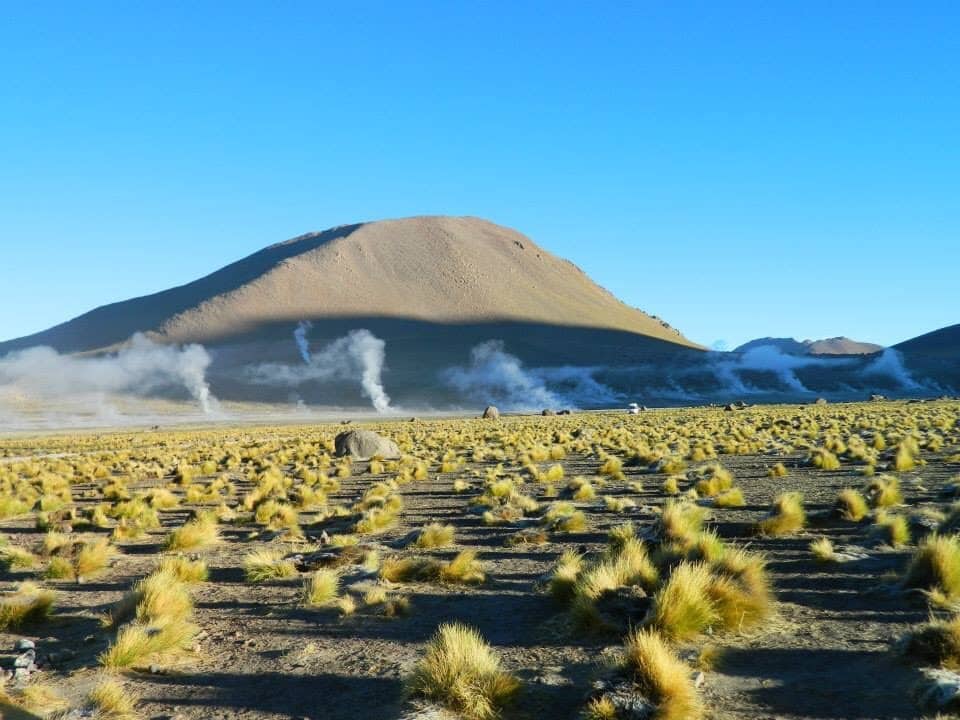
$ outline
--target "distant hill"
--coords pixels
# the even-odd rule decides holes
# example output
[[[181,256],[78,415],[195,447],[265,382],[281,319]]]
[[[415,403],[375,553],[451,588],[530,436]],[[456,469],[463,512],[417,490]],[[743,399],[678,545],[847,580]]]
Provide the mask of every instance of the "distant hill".
[[[954,324],[902,342],[892,346],[902,355],[907,366],[914,372],[930,378],[936,382],[945,390],[960,391],[960,324]]]
[[[743,352],[757,347],[772,346],[787,354],[794,355],[866,355],[875,353],[883,350],[883,346],[871,343],[856,341],[843,336],[827,339],[798,341],[792,338],[774,338],[770,337],[751,340],[736,348],[734,352]]]
[[[317,350],[358,329],[366,329],[385,343],[384,381],[394,401],[452,403],[459,399],[442,379],[444,370],[469,363],[472,349],[491,340],[501,340],[505,351],[528,367],[602,367],[673,366],[679,356],[701,356],[701,348],[662,320],[622,303],[570,262],[554,255],[520,233],[478,218],[430,216],[340,226],[275,244],[186,285],[101,307],[42,332],[0,344],[0,353],[45,344],[65,353],[96,353],[117,348],[138,331],[159,343],[202,343],[214,358],[208,374],[214,394],[223,399],[286,401],[292,397],[322,404],[366,404],[357,394],[357,383],[308,381],[282,386],[250,383],[249,368],[266,362],[302,367],[304,360],[293,335],[300,322],[311,322],[301,339]],[[515,374],[508,366],[490,381],[510,383]],[[562,384],[575,382],[560,371]]]
[[[515,322],[598,328],[626,332],[684,347],[698,347],[669,325],[623,303],[595,283],[573,264],[548,252],[518,232],[477,218],[431,216],[348,225],[304,235],[272,246],[184,286],[98,308],[40,333],[0,344],[0,352],[42,343],[63,351],[90,351],[120,343],[137,331],[150,332],[163,341],[212,343],[253,332],[272,323],[351,318],[392,318],[445,324]]]

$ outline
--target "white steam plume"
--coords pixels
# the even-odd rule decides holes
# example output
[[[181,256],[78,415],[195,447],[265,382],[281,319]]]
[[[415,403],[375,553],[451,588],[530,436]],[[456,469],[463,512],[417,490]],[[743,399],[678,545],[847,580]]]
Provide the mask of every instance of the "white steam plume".
[[[294,387],[308,381],[356,380],[360,385],[362,394],[369,399],[377,412],[382,413],[390,410],[390,399],[383,387],[382,376],[385,359],[385,342],[365,329],[357,329],[338,339],[318,351],[311,352],[306,342],[306,331],[310,325],[300,323],[294,333],[298,348],[305,361],[304,365],[293,365],[282,363],[263,363],[247,368],[245,375],[250,381],[258,384]]]
[[[915,391],[924,389],[923,385],[915,381],[904,365],[902,355],[896,350],[892,348],[886,348],[864,369],[863,374],[869,376],[875,376],[880,375],[892,378],[907,390]]]
[[[309,345],[306,335],[313,324],[309,321],[300,321],[293,333],[299,351],[304,363],[309,364],[311,360]]]
[[[204,376],[212,359],[203,346],[194,344],[183,346],[159,345],[138,333],[122,348],[113,354],[97,357],[80,357],[72,355],[62,355],[50,347],[40,346],[13,352],[0,359],[0,386],[7,396],[17,394],[44,400],[55,399],[59,401],[84,395],[111,393],[146,395],[161,389],[184,388],[207,414],[217,407]]]
[[[471,348],[469,365],[446,368],[441,375],[442,381],[466,397],[479,402],[496,404],[507,409],[528,410],[583,404],[601,405],[619,402],[619,395],[595,379],[594,374],[599,368],[568,366],[526,369],[518,358],[506,352],[503,340],[490,340]]]

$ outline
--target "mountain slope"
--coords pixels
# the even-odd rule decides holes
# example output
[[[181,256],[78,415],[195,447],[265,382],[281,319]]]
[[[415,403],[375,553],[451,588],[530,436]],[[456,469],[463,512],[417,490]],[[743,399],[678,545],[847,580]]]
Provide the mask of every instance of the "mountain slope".
[[[774,338],[770,337],[751,340],[736,348],[734,352],[744,352],[757,347],[771,346],[787,354],[794,355],[864,355],[871,354],[881,351],[883,347],[876,344],[858,341],[843,336],[827,339],[798,341],[792,338]]]
[[[43,343],[64,351],[96,350],[124,341],[135,331],[151,331],[162,341],[215,343],[256,332],[258,328],[287,322],[357,318],[391,318],[441,324],[518,323],[598,328],[640,335],[684,347],[698,347],[669,326],[621,302],[594,283],[574,265],[547,252],[519,233],[473,217],[416,217],[340,227],[306,235],[270,247],[192,283],[160,293],[105,306],[43,332],[0,345],[0,352]]]

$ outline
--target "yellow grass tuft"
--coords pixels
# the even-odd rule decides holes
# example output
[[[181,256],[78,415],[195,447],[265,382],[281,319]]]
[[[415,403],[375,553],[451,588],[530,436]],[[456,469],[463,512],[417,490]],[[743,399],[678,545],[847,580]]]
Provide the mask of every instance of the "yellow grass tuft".
[[[172,531],[167,538],[165,546],[168,551],[187,550],[205,547],[217,543],[220,538],[215,515],[204,514],[199,517],[186,523],[182,526]]]
[[[837,514],[845,520],[853,522],[859,522],[868,514],[869,510],[866,500],[859,492],[851,488],[845,488],[838,494],[835,506]]]
[[[802,502],[802,494],[795,492],[786,492],[778,496],[774,502],[768,517],[758,523],[758,530],[761,534],[771,536],[778,536],[790,534],[802,529],[806,521],[806,517]]]
[[[96,712],[96,718],[104,720],[134,720],[138,717],[136,711],[137,698],[114,678],[106,678],[98,683],[90,692],[87,697],[87,702]]]
[[[661,635],[650,629],[639,629],[630,633],[625,640],[623,659],[624,668],[638,685],[642,695],[650,699],[656,706],[655,720],[699,720],[703,715],[703,709],[692,680],[690,668],[677,657]]]
[[[933,535],[924,540],[916,550],[906,571],[903,583],[905,587],[940,591],[943,595],[950,599],[960,596],[960,536],[952,535],[941,536]]]
[[[406,682],[408,693],[414,697],[421,697],[438,702],[471,720],[491,720],[498,716],[500,709],[510,701],[519,689],[519,681],[502,669],[499,657],[474,629],[458,623],[441,625],[427,646],[424,658],[419,662]]]
[[[416,546],[423,549],[428,549],[447,546],[454,543],[455,528],[451,525],[443,525],[439,523],[430,523],[421,530],[415,542]]]
[[[327,568],[320,568],[307,577],[304,582],[303,599],[306,605],[315,607],[327,605],[336,600],[339,592],[339,576],[334,570]]]
[[[837,562],[837,558],[834,549],[833,543],[827,538],[820,538],[811,542],[809,546],[810,551],[818,562],[827,563]]]
[[[245,578],[250,582],[262,582],[270,580],[283,579],[294,577],[298,574],[295,564],[291,560],[285,559],[285,554],[282,550],[270,549],[256,549],[247,554],[244,560]]]
[[[55,599],[55,592],[45,589],[32,582],[22,582],[14,592],[0,598],[0,630],[15,629],[25,624],[40,622],[46,619],[52,610]]]

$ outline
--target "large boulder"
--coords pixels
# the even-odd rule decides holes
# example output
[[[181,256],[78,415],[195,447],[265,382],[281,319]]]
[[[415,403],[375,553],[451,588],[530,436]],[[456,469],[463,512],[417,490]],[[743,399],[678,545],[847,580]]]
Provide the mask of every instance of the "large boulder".
[[[484,411],[482,415],[483,419],[499,419],[500,415],[499,411],[497,407],[491,405],[487,407]]]
[[[400,457],[400,451],[395,442],[369,430],[350,430],[338,434],[335,439],[335,453],[337,457],[349,456],[359,460],[365,460],[375,457],[386,459],[395,459]]]

